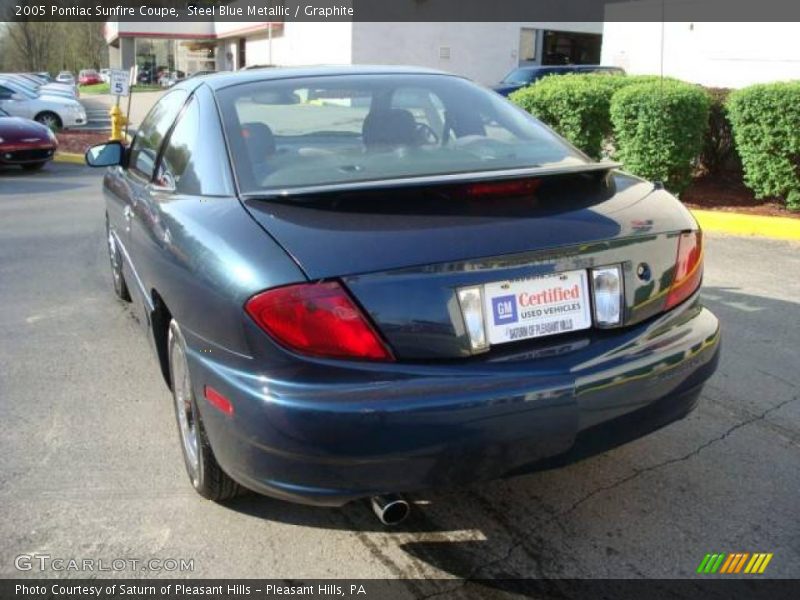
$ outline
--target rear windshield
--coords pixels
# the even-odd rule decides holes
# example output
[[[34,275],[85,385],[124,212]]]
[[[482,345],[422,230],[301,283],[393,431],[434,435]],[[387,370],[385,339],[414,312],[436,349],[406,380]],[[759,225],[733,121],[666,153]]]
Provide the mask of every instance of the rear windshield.
[[[284,79],[236,85],[217,92],[221,111],[241,192],[250,193],[297,187],[544,166],[586,163],[587,159],[535,119],[493,93],[460,78],[441,75],[358,75]]]

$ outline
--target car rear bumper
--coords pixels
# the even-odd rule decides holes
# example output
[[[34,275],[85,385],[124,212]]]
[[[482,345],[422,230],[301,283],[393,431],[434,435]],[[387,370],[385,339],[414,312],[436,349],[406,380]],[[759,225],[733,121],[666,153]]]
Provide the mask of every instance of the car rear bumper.
[[[222,467],[242,485],[264,494],[301,503],[336,506],[358,498],[383,493],[412,491],[503,477],[578,459],[633,439],[684,416],[694,407],[703,383],[716,369],[720,342],[719,321],[695,298],[656,320],[595,339],[570,351],[516,362],[409,365],[314,363],[290,373],[275,373],[241,365],[223,364],[198,348],[188,335],[190,366],[198,402],[214,452]],[[202,396],[204,384],[212,386],[234,402],[235,413],[231,418],[214,409]]]

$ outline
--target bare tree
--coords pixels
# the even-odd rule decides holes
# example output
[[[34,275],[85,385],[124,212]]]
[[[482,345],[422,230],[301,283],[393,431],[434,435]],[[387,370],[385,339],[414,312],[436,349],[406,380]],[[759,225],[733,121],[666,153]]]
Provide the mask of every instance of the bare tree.
[[[62,68],[77,70],[84,68],[93,68],[98,69],[108,65],[108,51],[103,32],[104,23],[100,22],[71,22],[62,24],[64,31],[63,36],[71,52],[73,61],[69,64],[65,64]]]
[[[7,33],[6,38],[13,61],[19,67],[27,71],[36,71],[45,70],[48,66],[54,44],[54,33],[57,28],[57,24],[53,22],[43,22],[19,21],[7,23]]]
[[[98,69],[108,65],[108,51],[103,34],[103,22],[42,22],[20,21],[0,24],[0,67],[7,71],[40,71],[57,72],[61,70],[77,71],[86,68]]]

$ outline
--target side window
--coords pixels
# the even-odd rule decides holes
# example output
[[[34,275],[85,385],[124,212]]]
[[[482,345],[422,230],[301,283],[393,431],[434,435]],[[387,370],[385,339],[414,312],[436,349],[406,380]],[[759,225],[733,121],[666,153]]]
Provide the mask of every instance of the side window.
[[[159,149],[164,138],[186,100],[188,94],[183,90],[175,90],[165,95],[151,110],[142,123],[132,143],[128,164],[130,170],[149,180],[153,174]]]
[[[11,90],[5,87],[1,86],[0,87],[0,99],[7,99],[11,98],[12,94]]]
[[[179,194],[217,196],[229,195],[232,191],[227,158],[224,149],[224,145],[216,114],[204,114],[213,104],[205,88],[200,88],[189,101],[171,132],[161,157],[155,181],[158,185],[172,189]]]

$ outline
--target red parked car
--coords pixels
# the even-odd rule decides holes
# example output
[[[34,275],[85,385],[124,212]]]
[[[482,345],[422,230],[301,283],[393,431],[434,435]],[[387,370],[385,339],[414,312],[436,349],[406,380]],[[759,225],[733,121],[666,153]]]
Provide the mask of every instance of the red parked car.
[[[78,83],[80,85],[91,85],[95,84],[104,83],[101,77],[97,71],[92,69],[88,69],[86,70],[82,70],[79,72]]]
[[[58,145],[56,137],[50,129],[32,120],[11,116],[0,108],[0,165],[18,165],[28,170],[38,170],[53,158]]]

